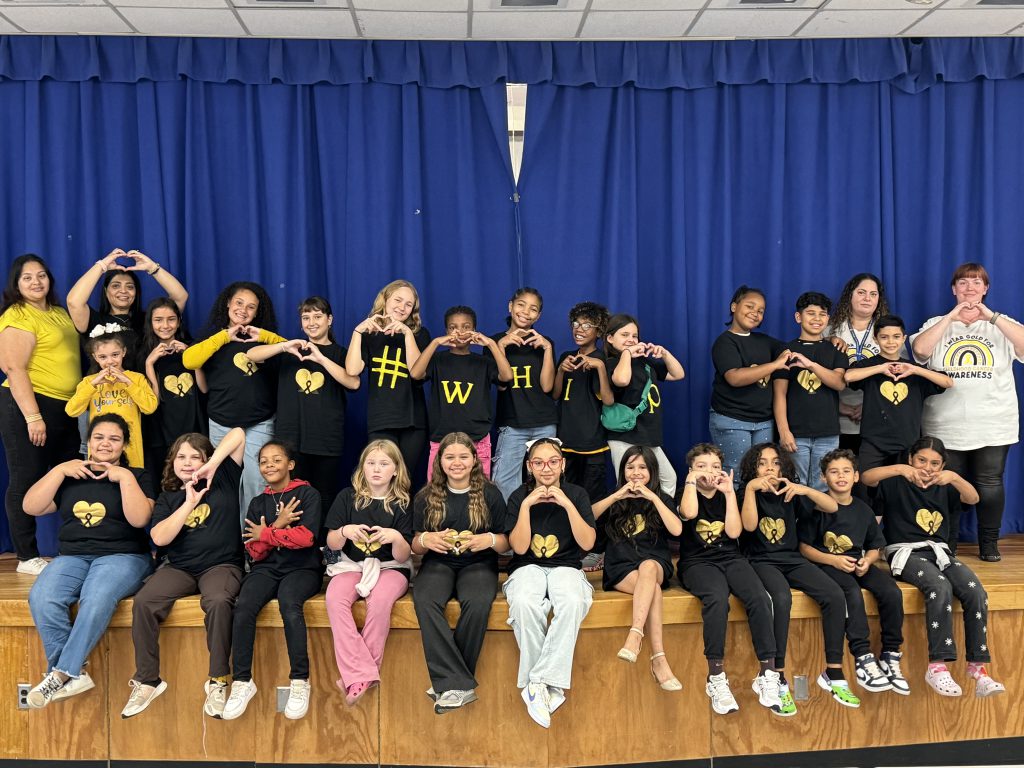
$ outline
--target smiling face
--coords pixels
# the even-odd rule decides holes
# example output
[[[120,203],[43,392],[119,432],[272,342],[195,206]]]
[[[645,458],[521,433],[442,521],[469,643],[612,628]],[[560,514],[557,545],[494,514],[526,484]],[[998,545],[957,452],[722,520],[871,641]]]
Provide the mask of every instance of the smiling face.
[[[509,302],[508,306],[511,319],[511,328],[525,330],[532,328],[541,315],[541,302],[537,294],[525,293]]]
[[[585,316],[581,316],[570,322],[570,327],[575,344],[580,348],[590,347],[596,344],[598,337],[598,329],[594,320]]]
[[[698,486],[707,489],[713,487],[711,476],[716,476],[720,474],[722,470],[722,463],[720,458],[714,454],[709,453],[696,455],[693,459],[690,468],[693,472],[703,473],[697,480]]]
[[[857,319],[864,321],[870,319],[877,309],[879,301],[879,288],[875,281],[868,279],[864,279],[855,288],[851,297],[851,308],[853,316]]]
[[[178,315],[173,309],[166,307],[158,307],[152,311],[151,316],[152,329],[155,336],[159,339],[164,342],[174,339],[180,325],[180,320]]]
[[[301,312],[300,317],[301,326],[303,331],[311,342],[321,344],[326,343],[331,325],[333,321],[333,316],[324,313],[318,309],[307,309]]]
[[[250,324],[254,319],[259,308],[259,300],[255,293],[247,289],[240,289],[231,296],[228,302],[228,318],[231,326],[245,326]]]
[[[136,298],[136,286],[131,277],[125,272],[112,277],[106,288],[106,297],[114,314],[127,314]]]
[[[100,422],[93,427],[87,440],[88,452],[88,457],[93,460],[118,464],[124,451],[125,443],[125,436],[120,426],[111,422]]]
[[[451,348],[457,350],[462,351],[467,350],[470,344],[470,338],[475,331],[475,324],[472,317],[466,314],[457,313],[450,316],[447,320],[446,331],[453,341]]]
[[[23,266],[18,278],[18,291],[23,300],[28,303],[39,306],[45,305],[50,286],[50,279],[45,268],[40,262],[28,261]]]
[[[369,453],[362,465],[363,473],[371,490],[371,494],[375,496],[383,496],[397,472],[397,467],[390,457],[381,450],[374,450]]]
[[[988,291],[989,286],[981,276],[966,276],[959,279],[953,284],[952,289],[953,294],[958,304],[966,302],[972,304],[982,303]]]
[[[802,334],[810,338],[819,339],[828,324],[829,314],[823,307],[811,304],[795,314],[796,322],[800,325]]]
[[[844,458],[831,461],[825,471],[823,476],[830,491],[839,496],[844,496],[852,491],[853,486],[859,479],[859,475],[850,460]]]
[[[642,455],[638,454],[629,460],[625,467],[624,477],[628,483],[638,483],[644,486],[649,485],[651,476],[649,469]]]
[[[187,442],[183,442],[179,448],[173,459],[172,465],[175,476],[184,483],[190,481],[194,473],[207,461],[207,457],[198,449],[192,446]]]
[[[125,352],[125,347],[120,341],[107,341],[94,345],[92,352],[93,358],[100,369],[115,368],[121,368]]]
[[[909,462],[911,467],[922,472],[925,480],[928,481],[936,477],[944,469],[944,462],[941,455],[935,450],[928,448],[922,448],[912,455]]]
[[[289,458],[280,445],[268,444],[261,449],[259,455],[259,470],[264,480],[273,488],[278,489],[290,482],[290,473],[294,468],[295,462]]]
[[[638,326],[634,323],[628,323],[606,337],[606,343],[620,353],[633,346],[639,343],[639,333]]]
[[[401,286],[396,289],[385,301],[385,306],[384,313],[392,319],[402,323],[406,322],[414,311],[415,303],[415,294],[409,287]]]
[[[441,468],[447,479],[448,483],[452,488],[461,489],[469,486],[471,473],[476,461],[472,451],[468,446],[457,443],[452,443],[443,450],[440,459]]]
[[[742,333],[746,333],[758,328],[763,319],[766,305],[764,297],[757,293],[748,292],[730,305],[730,311],[733,317],[733,326]]]
[[[542,443],[535,446],[529,454],[528,467],[530,474],[535,478],[539,485],[549,487],[558,485],[561,474],[564,468],[564,460],[556,445],[549,443]]]
[[[779,456],[776,450],[772,448],[766,448],[761,451],[757,461],[757,477],[763,477],[768,476],[775,477],[779,477],[781,473],[781,464]]]
[[[877,330],[875,338],[883,357],[890,359],[898,359],[903,348],[907,336],[899,326],[887,326]]]

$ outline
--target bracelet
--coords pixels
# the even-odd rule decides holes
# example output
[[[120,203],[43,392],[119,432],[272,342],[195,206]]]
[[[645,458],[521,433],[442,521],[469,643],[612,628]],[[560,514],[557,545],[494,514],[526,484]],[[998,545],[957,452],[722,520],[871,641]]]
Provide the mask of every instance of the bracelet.
[[[988,322],[993,325],[996,325],[997,320],[1002,316],[1002,312],[994,311]]]
[[[421,548],[425,549],[427,548],[424,541],[424,537],[426,532],[422,532],[418,538],[419,543],[421,547]]]
[[[151,276],[153,276],[158,273],[161,269],[161,266],[158,262],[153,270],[148,272],[147,274]]]
[[[42,421],[43,419],[41,413],[37,412],[24,417],[26,424]]]
[[[359,332],[357,328],[356,330],[355,328],[354,333],[361,335],[363,335],[364,332],[360,331]]]
[[[494,533],[490,531],[491,541],[491,545],[490,545],[492,549],[496,547],[496,537]]]
[[[697,485],[696,481],[685,481],[684,485],[692,486],[696,486]]]

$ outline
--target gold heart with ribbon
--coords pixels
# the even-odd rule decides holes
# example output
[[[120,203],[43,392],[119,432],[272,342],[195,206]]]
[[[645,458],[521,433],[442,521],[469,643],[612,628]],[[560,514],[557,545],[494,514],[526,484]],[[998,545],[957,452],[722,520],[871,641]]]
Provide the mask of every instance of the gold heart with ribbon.
[[[810,370],[804,369],[797,374],[797,381],[807,392],[812,394],[816,393],[821,386],[822,382],[818,376]]]
[[[645,517],[640,514],[635,514],[632,523],[632,529],[630,535],[631,538],[639,535],[646,530],[646,524]]]
[[[558,538],[553,535],[543,536],[539,534],[534,534],[531,541],[530,549],[534,556],[538,558],[549,558],[555,555],[559,549],[559,545]]]
[[[944,519],[942,514],[937,511],[932,511],[922,508],[917,511],[915,518],[916,524],[929,535],[936,535],[938,532]]]
[[[169,375],[164,377],[163,384],[167,391],[179,397],[185,397],[194,384],[194,378],[189,372],[184,372],[179,375]]]
[[[449,553],[459,557],[464,552],[469,550],[466,549],[469,539],[475,534],[469,530],[463,530],[447,536],[444,540],[449,544],[450,548]]]
[[[382,546],[382,542],[375,540],[370,541],[354,540],[352,542],[356,548],[368,555],[378,551]]]
[[[775,518],[765,517],[760,520],[758,528],[769,544],[777,544],[784,538],[786,531],[785,519],[779,518]]]
[[[306,369],[303,368],[296,370],[295,379],[301,393],[309,395],[324,386],[325,379],[324,374],[318,371],[312,372]]]
[[[105,506],[100,502],[90,503],[86,501],[78,501],[73,506],[72,511],[76,518],[79,519],[83,526],[87,528],[96,527],[105,518],[106,512]]]
[[[698,520],[696,526],[696,531],[700,539],[707,545],[715,543],[721,536],[724,530],[725,524],[723,521],[716,521]]]
[[[244,353],[239,352],[234,355],[232,359],[234,365],[242,371],[245,375],[250,376],[254,375],[258,369],[258,365],[247,357]]]
[[[886,380],[880,385],[880,393],[883,398],[895,405],[899,405],[905,400],[909,393],[909,389],[907,384],[903,382],[894,382]]]
[[[192,529],[196,528],[204,523],[211,513],[211,509],[208,504],[203,503],[195,507],[187,516],[184,525]]]
[[[850,550],[853,546],[852,541],[847,535],[836,535],[834,532],[828,531],[824,534],[823,543],[829,553],[836,554],[842,554]]]

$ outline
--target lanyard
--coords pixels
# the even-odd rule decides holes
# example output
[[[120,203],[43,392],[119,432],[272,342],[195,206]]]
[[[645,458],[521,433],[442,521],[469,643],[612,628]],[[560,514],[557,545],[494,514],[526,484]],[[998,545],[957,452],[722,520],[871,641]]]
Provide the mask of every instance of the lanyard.
[[[864,359],[863,351],[871,336],[874,321],[872,319],[869,323],[862,338],[858,339],[856,332],[851,323],[849,326],[849,331],[854,343],[855,355],[855,362]]]

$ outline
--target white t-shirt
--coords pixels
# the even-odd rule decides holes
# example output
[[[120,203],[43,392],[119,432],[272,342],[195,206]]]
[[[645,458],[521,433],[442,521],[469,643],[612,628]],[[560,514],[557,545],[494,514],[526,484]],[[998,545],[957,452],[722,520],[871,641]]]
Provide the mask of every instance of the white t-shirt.
[[[847,345],[847,355],[851,364],[860,360],[878,355],[880,350],[873,336],[873,320],[864,331],[855,331],[848,321],[837,327],[830,327],[825,334],[825,339],[834,336],[842,339]],[[846,387],[839,395],[841,404],[851,406],[861,405],[863,401],[863,391]],[[854,422],[840,413],[840,430],[842,434],[859,434],[860,426],[858,422]]]
[[[933,370],[944,372],[954,380],[954,385],[941,396],[925,400],[922,423],[923,434],[940,438],[947,448],[966,451],[988,446],[1010,445],[1017,442],[1019,437],[1018,406],[1013,370],[1013,360],[1024,361],[1024,356],[1017,356],[1011,343],[999,329],[987,321],[980,319],[968,325],[956,320],[951,323],[929,357],[915,359]],[[918,334],[941,320],[943,316],[936,316],[926,321],[918,333],[911,338],[911,345]]]

